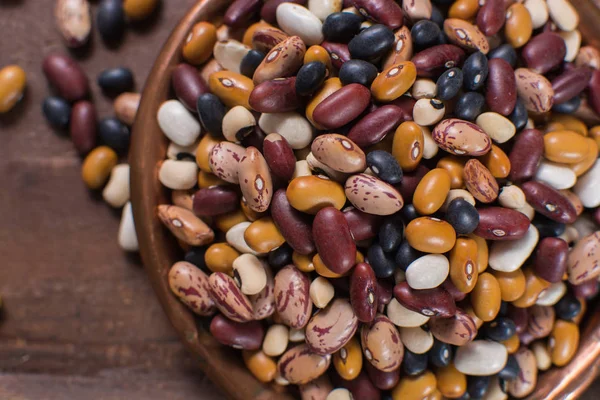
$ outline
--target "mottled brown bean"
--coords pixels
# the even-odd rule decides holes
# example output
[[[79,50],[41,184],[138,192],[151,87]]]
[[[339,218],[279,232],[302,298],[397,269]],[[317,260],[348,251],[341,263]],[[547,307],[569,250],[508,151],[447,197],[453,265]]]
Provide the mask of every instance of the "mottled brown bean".
[[[378,307],[377,284],[377,280],[373,270],[369,264],[365,263],[359,263],[354,268],[350,280],[350,299],[352,307],[359,321],[366,323],[370,323],[375,317]]]
[[[331,302],[328,306],[312,317],[306,326],[305,334],[307,346],[315,353],[323,355],[332,354],[342,348],[354,335],[358,326],[358,320],[348,300],[337,298]]]
[[[321,376],[327,369],[331,362],[331,355],[319,355],[312,352],[306,343],[288,350],[282,355],[277,364],[277,369],[282,377],[292,384],[300,385],[305,384]]]
[[[312,301],[309,294],[310,280],[293,265],[289,265],[279,270],[274,279],[274,290],[276,309],[283,323],[293,328],[299,329],[304,327],[308,322],[312,308]]]
[[[262,324],[257,321],[252,321],[243,323],[232,321],[219,314],[212,319],[210,326],[210,333],[218,342],[224,345],[232,347],[236,349],[251,350],[257,350],[261,348],[264,336],[264,330]]]
[[[480,208],[477,210],[479,214],[479,224],[473,233],[487,240],[514,240],[522,238],[528,230],[530,223],[529,219],[523,214],[518,211],[512,209],[501,207],[490,207],[486,208]]]
[[[507,116],[512,112],[515,106],[517,98],[517,87],[513,69],[508,62],[502,59],[496,58],[489,60],[488,65],[489,70],[486,85],[486,95],[485,93],[486,102],[491,111]]]
[[[414,311],[426,316],[437,316],[447,318],[454,316],[456,312],[456,304],[450,293],[441,287],[431,289],[419,290],[415,290],[410,287],[407,282],[400,282],[394,288],[394,296],[402,305],[410,310]]]
[[[384,137],[397,128],[397,127],[404,119],[404,113],[402,109],[394,105],[384,105],[360,119],[350,130],[347,137],[360,147],[365,148],[380,142]]]
[[[544,145],[543,134],[539,131],[535,129],[526,129],[517,135],[512,149],[509,154],[509,158],[511,166],[511,170],[509,175],[509,179],[515,182],[521,182],[531,179],[535,174],[537,170],[544,151]]]
[[[404,353],[404,347],[400,339],[398,331],[393,323],[385,315],[377,315],[371,325],[363,325],[361,331],[361,344],[365,358],[376,368],[382,371],[387,372],[396,370],[400,367]]]
[[[318,252],[324,264],[334,273],[343,274],[355,265],[356,257],[356,245],[352,237],[349,226],[342,212],[333,207],[325,207],[316,214],[313,223],[312,232]]]
[[[577,217],[577,212],[574,206],[565,196],[555,189],[541,182],[535,181],[530,181],[523,184],[521,187],[526,197],[527,202],[538,212],[555,221],[562,223],[574,223]]]

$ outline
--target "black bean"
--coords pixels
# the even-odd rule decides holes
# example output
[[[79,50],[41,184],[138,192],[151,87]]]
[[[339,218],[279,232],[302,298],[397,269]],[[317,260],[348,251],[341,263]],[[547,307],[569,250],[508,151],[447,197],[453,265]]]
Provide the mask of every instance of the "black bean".
[[[65,129],[69,126],[71,111],[71,105],[67,101],[60,97],[54,96],[50,96],[45,98],[42,105],[42,111],[47,121],[54,127],[60,129]]]
[[[507,362],[505,366],[498,374],[499,377],[506,380],[512,380],[518,377],[520,372],[520,368],[518,363],[515,357],[512,354],[508,356]]]
[[[296,93],[302,96],[309,95],[316,91],[321,86],[325,79],[327,74],[327,70],[326,65],[318,61],[314,61],[303,65],[297,73],[295,84]]]
[[[353,83],[358,83],[369,88],[372,82],[377,76],[378,72],[377,67],[371,63],[363,60],[356,59],[354,60],[350,60],[342,64],[339,73],[339,77],[343,85],[347,85]]]
[[[571,320],[580,314],[582,310],[581,304],[577,298],[571,293],[566,293],[554,306],[556,313],[556,317],[560,319],[567,320]]]
[[[274,250],[273,250],[268,253],[268,264],[275,269],[279,269],[287,265],[292,263],[292,259],[293,249],[286,243]]]
[[[479,215],[474,206],[462,198],[455,198],[448,206],[445,218],[447,222],[451,224],[455,230],[457,234],[467,234],[473,232],[478,225],[479,221]]]
[[[397,214],[390,218],[385,219],[380,227],[378,234],[378,241],[383,251],[388,253],[396,250],[401,243],[404,235],[404,225],[399,214]]]
[[[489,323],[485,324],[483,330],[486,337],[492,340],[497,341],[503,341],[507,340],[511,337],[516,333],[516,327],[514,323],[511,319],[504,317],[499,317]]]
[[[445,19],[444,16],[438,7],[434,6],[432,6],[431,18],[429,19],[433,22],[437,24],[440,29],[443,28],[443,24]]]
[[[455,67],[445,71],[438,79],[436,83],[437,94],[437,98],[441,100],[449,100],[455,97],[459,92],[463,84],[463,73],[460,68]]]
[[[126,23],[125,14],[122,4],[122,0],[103,0],[98,7],[96,19],[96,24],[101,37],[105,42],[112,43],[119,41],[122,37],[125,30],[125,21]]]
[[[322,27],[322,32],[326,41],[342,43],[348,43],[360,30],[363,19],[361,16],[352,13],[342,12],[337,12],[329,15],[325,20]]]
[[[246,147],[246,148],[251,146],[257,148],[262,154],[264,140],[266,136],[257,124],[253,130],[249,131],[244,137],[241,141],[242,146]]]
[[[129,128],[116,118],[111,117],[109,118],[105,118],[100,121],[98,125],[98,132],[100,140],[102,143],[110,147],[118,153],[122,154],[126,153],[129,147],[130,133]]]
[[[488,376],[467,376],[467,393],[469,394],[470,398],[474,400],[478,400],[483,398],[487,392],[488,388],[491,378]]]
[[[222,136],[222,122],[226,112],[226,108],[217,96],[210,93],[205,93],[198,98],[197,103],[197,110],[201,124],[212,136]]]
[[[515,50],[511,45],[507,44],[503,44],[488,52],[488,59],[499,58],[503,59],[511,65],[511,67],[515,68],[517,61],[517,54]]]
[[[413,45],[419,49],[423,49],[429,47],[439,44],[439,38],[442,33],[440,27],[435,22],[428,20],[420,20],[412,27],[411,32],[411,36],[413,43]]]
[[[501,304],[498,314],[498,316],[505,317],[503,316],[507,316],[509,308],[509,303],[502,301]]]
[[[540,239],[547,237],[557,237],[564,233],[566,226],[564,223],[557,222],[550,219],[538,213],[536,213],[532,223],[537,229],[539,233]]]
[[[392,257],[385,253],[382,248],[379,244],[375,243],[370,246],[367,252],[368,261],[372,268],[377,278],[387,278],[393,275],[394,271],[396,267],[395,263]]]
[[[575,97],[560,104],[555,105],[551,108],[553,112],[568,114],[574,113],[579,107],[581,104],[581,97],[579,96],[575,96]]]
[[[423,253],[411,247],[408,243],[408,241],[403,241],[399,246],[396,252],[395,257],[395,262],[397,266],[403,270],[406,270],[411,263],[423,255]]]
[[[199,268],[206,271],[207,269],[205,258],[205,254],[208,247],[193,247],[184,255],[184,261],[188,262],[193,264]]]
[[[383,150],[376,150],[367,154],[366,161],[368,166],[378,178],[386,182],[393,185],[401,182],[403,175],[400,165],[392,154]]]
[[[432,348],[427,352],[428,356],[429,362],[433,365],[437,367],[445,367],[449,365],[452,359],[452,349],[450,345],[444,342],[435,339]]]
[[[114,96],[132,90],[134,86],[134,77],[131,70],[123,67],[113,68],[105,70],[98,75],[97,82],[98,84],[105,93]]]
[[[524,103],[519,97],[516,102],[515,107],[511,113],[508,117],[511,122],[515,125],[516,130],[519,131],[523,129],[526,125],[528,120],[528,113]]]
[[[377,24],[364,30],[357,35],[349,42],[348,47],[350,54],[353,59],[361,59],[369,61],[375,61],[388,52],[393,47],[395,40],[395,36],[393,31],[385,25]]]
[[[484,54],[478,51],[470,55],[465,61],[462,67],[462,71],[464,75],[463,84],[465,89],[471,91],[478,90],[484,86],[488,73],[488,59]]]
[[[244,56],[240,64],[240,72],[244,75],[251,78],[253,77],[255,71],[264,59],[265,55],[263,52],[253,49]]]
[[[414,353],[406,348],[404,350],[404,356],[402,362],[402,366],[403,372],[407,375],[412,376],[417,375],[423,372],[427,369],[428,359],[427,353],[419,354]]]
[[[411,221],[419,217],[419,215],[416,209],[412,203],[410,204],[405,204],[401,210],[401,214],[405,224],[407,224]]]
[[[457,118],[469,121],[473,121],[483,112],[485,104],[485,97],[481,93],[475,92],[466,92],[459,96],[454,109],[454,114]]]

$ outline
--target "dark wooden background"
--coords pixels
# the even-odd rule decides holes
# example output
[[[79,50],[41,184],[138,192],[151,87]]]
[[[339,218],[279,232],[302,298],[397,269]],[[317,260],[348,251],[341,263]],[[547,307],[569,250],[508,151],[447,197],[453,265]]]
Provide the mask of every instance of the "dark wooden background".
[[[130,399],[159,400],[223,399],[222,395],[205,377],[178,341],[152,291],[137,256],[123,254],[116,242],[119,214],[103,203],[99,195],[86,190],[80,180],[80,161],[67,136],[52,131],[45,123],[40,111],[40,103],[49,92],[40,67],[43,56],[53,51],[67,52],[54,26],[52,0],[0,0],[0,67],[14,63],[24,68],[28,75],[28,87],[25,99],[9,115],[0,115],[0,295],[5,300],[0,322],[0,400],[119,400]],[[94,99],[101,117],[112,115],[111,101],[100,94],[94,81],[97,74],[107,67],[126,66],[136,72],[137,90],[141,89],[155,57],[170,31],[194,0],[164,0],[160,12],[148,23],[130,27],[121,46],[107,49],[95,34],[88,49],[76,54],[93,83]],[[597,400],[600,387],[598,383],[587,398]]]

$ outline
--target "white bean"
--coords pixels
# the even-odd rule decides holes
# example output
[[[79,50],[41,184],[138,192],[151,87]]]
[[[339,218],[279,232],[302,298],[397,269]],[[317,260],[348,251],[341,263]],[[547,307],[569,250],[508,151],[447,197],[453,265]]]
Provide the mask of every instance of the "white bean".
[[[103,199],[113,207],[118,208],[124,206],[129,201],[130,195],[130,168],[128,164],[119,164],[112,169],[109,180],[102,193]]]
[[[135,252],[139,250],[139,246],[134,222],[133,217],[132,206],[130,202],[127,202],[124,207],[122,213],[120,224],[118,232],[118,243],[121,248],[126,251]]]

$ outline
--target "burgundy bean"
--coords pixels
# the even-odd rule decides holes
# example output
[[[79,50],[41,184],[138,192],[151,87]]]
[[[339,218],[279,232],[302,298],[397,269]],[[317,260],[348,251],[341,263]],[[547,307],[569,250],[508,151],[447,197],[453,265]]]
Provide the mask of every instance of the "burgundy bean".
[[[312,227],[310,221],[306,215],[298,211],[291,206],[287,198],[285,189],[280,189],[275,192],[271,201],[271,216],[275,224],[290,247],[300,254],[307,255],[315,251],[315,246],[312,234]]]
[[[189,110],[196,112],[196,105],[198,97],[208,92],[209,90],[205,82],[202,80],[198,71],[195,67],[185,63],[181,63],[173,70],[172,77],[172,86],[176,96]]]
[[[247,322],[254,319],[254,314],[252,305],[247,296],[242,293],[240,289],[236,284],[233,278],[226,274],[221,272],[214,272],[209,276],[210,292],[210,296],[221,313],[231,320],[238,322]]]
[[[588,299],[593,297],[599,292],[598,282],[595,278],[582,283],[578,285],[572,285],[573,293],[577,299]]]
[[[512,149],[509,154],[509,158],[511,167],[509,179],[514,182],[520,182],[530,180],[535,174],[537,170],[544,151],[544,147],[543,134],[539,131],[535,129],[526,129],[517,135]]]
[[[193,211],[198,216],[214,216],[234,211],[239,207],[240,193],[232,187],[226,186],[212,186],[207,188],[202,188],[195,193],[193,199]]]
[[[535,255],[534,270],[536,275],[545,280],[552,283],[560,282],[567,268],[568,246],[567,242],[563,239],[552,237],[546,237],[539,242]]]
[[[512,209],[501,207],[478,208],[479,218],[479,224],[474,232],[476,235],[489,240],[514,240],[522,238],[528,230],[530,223],[529,219],[525,215],[518,211]]]
[[[90,101],[85,100],[76,102],[72,109],[70,120],[70,136],[74,146],[80,155],[84,155],[96,147],[97,137],[97,119],[95,107]]]
[[[376,368],[367,362],[363,364],[365,366],[369,379],[374,386],[379,389],[384,390],[390,390],[395,387],[398,382],[400,377],[400,373],[401,369],[397,369],[393,371],[387,371],[389,372],[382,371]]]
[[[478,27],[485,36],[492,36],[499,32],[505,21],[505,7],[504,0],[486,0],[478,11],[476,21]]]
[[[365,213],[353,207],[349,207],[343,211],[344,216],[349,226],[352,237],[356,241],[361,241],[373,238],[377,235],[381,221],[381,216]]]
[[[600,114],[600,70],[594,70],[591,78],[588,85],[588,102],[589,104],[596,114]]]
[[[276,133],[271,133],[265,137],[263,144],[263,154],[268,165],[272,173],[278,177],[286,181],[291,180],[295,170],[295,165],[296,159],[292,148],[284,137]]]
[[[419,77],[436,78],[444,72],[445,70],[462,65],[465,57],[465,53],[464,50],[457,46],[448,44],[442,44],[431,47],[421,51],[414,55],[411,61],[413,62],[417,70],[417,74]]]
[[[351,56],[347,44],[341,43],[336,43],[324,41],[320,45],[327,50],[330,56],[332,64],[335,68],[340,69],[342,64],[350,60]]]
[[[472,317],[468,313],[457,307],[456,314],[451,318],[443,318],[435,317],[430,319],[428,323],[431,332],[435,338],[445,343],[457,346],[462,346],[473,340],[476,336],[478,332],[477,327]]]
[[[250,350],[256,350],[261,348],[264,335],[264,330],[262,324],[257,321],[251,321],[246,323],[242,323],[229,320],[221,314],[217,314],[212,320],[210,326],[210,332],[215,339],[220,343],[237,349]]]
[[[68,56],[57,54],[50,54],[44,58],[42,69],[49,83],[56,89],[60,96],[69,101],[76,101],[87,97],[89,90],[89,85],[87,77],[77,62]]]
[[[334,129],[342,127],[356,118],[365,110],[370,103],[371,93],[369,89],[362,85],[354,83],[345,86],[335,92],[318,104],[313,113],[313,118],[316,123],[328,129]]]
[[[551,32],[543,32],[533,37],[523,48],[521,55],[526,67],[531,69],[536,73],[544,74],[562,63],[566,54],[566,46],[564,41],[558,34]]]
[[[459,302],[461,301],[466,297],[467,293],[461,292],[455,285],[450,278],[449,276],[441,285],[444,289],[450,293],[455,302]]]
[[[401,183],[396,186],[403,198],[408,199],[412,199],[412,198],[417,186],[421,180],[431,169],[420,163],[414,171],[406,172],[403,174],[403,178]]]
[[[489,69],[486,86],[486,102],[491,111],[507,116],[512,112],[515,106],[517,98],[517,87],[513,69],[508,62],[499,58],[495,58],[488,61],[488,69]]]
[[[413,111],[416,101],[414,98],[404,95],[390,102],[389,104],[398,107],[402,110],[401,122],[408,121],[413,121]]]
[[[254,33],[252,39],[252,47],[257,50],[265,53],[266,54],[273,48],[280,43],[287,39],[289,36],[285,33],[279,29],[272,27],[265,27],[263,28],[258,28]]]
[[[592,69],[585,67],[575,67],[565,71],[551,81],[554,92],[554,104],[559,104],[569,100],[578,95],[587,87],[592,75]]]
[[[262,2],[261,0],[236,0],[228,7],[224,16],[223,23],[228,26],[236,28],[242,26],[246,22],[251,19],[256,12],[261,8]]]
[[[353,3],[362,15],[371,20],[385,25],[394,30],[402,27],[404,20],[404,14],[402,9],[398,3],[393,0],[354,0]]]
[[[318,212],[314,218],[312,230],[314,240],[319,254],[324,264],[333,272],[339,274],[343,274],[349,270],[354,266],[356,259],[356,246],[351,234],[349,226],[342,212],[333,207],[325,207]]]
[[[373,321],[378,307],[377,284],[375,273],[369,264],[365,263],[359,263],[353,270],[350,280],[350,299],[352,307],[359,321],[366,323]]]
[[[400,282],[394,288],[394,297],[405,307],[411,310],[422,314],[426,316],[452,317],[456,312],[456,304],[450,293],[442,287],[438,287],[433,289],[417,290],[411,289],[407,282]]]
[[[287,78],[280,78],[264,82],[256,86],[252,91],[249,98],[249,103],[251,108],[258,112],[265,113],[278,113],[292,111],[299,107],[301,104],[300,98],[297,96],[295,88],[296,77],[291,77]]]
[[[521,333],[526,332],[528,324],[528,308],[522,308],[516,307],[511,304],[508,305],[507,317],[511,319],[515,323],[516,329],[516,333]]]
[[[312,308],[312,301],[309,294],[310,282],[307,276],[300,271],[293,265],[288,265],[277,272],[274,281],[274,290],[276,310],[283,323],[293,328],[300,329],[304,327],[308,322]]]
[[[525,194],[527,202],[539,213],[557,222],[569,224],[575,222],[577,216],[577,212],[573,204],[565,196],[555,189],[541,182],[535,181],[530,181],[522,184],[521,188]]]
[[[345,388],[350,391],[355,399],[381,400],[381,392],[370,380],[364,367],[363,369],[357,377],[350,381],[342,379],[337,373],[332,373],[332,379],[335,386]],[[363,365],[367,362],[365,361]]]
[[[396,129],[399,124],[405,120],[403,117],[405,113],[401,108],[393,105],[384,105],[360,119],[350,130],[347,137],[360,147],[365,148],[379,142],[388,134]]]
[[[277,24],[276,15],[276,10],[278,6],[282,3],[292,3],[304,5],[307,3],[307,0],[266,0],[263,5],[261,9],[260,15],[261,19],[262,19],[271,24]]]
[[[380,278],[376,280],[377,287],[377,291],[376,289],[378,307],[380,312],[384,312],[381,310],[392,301],[393,295],[393,291],[394,283],[393,278],[388,279]]]

